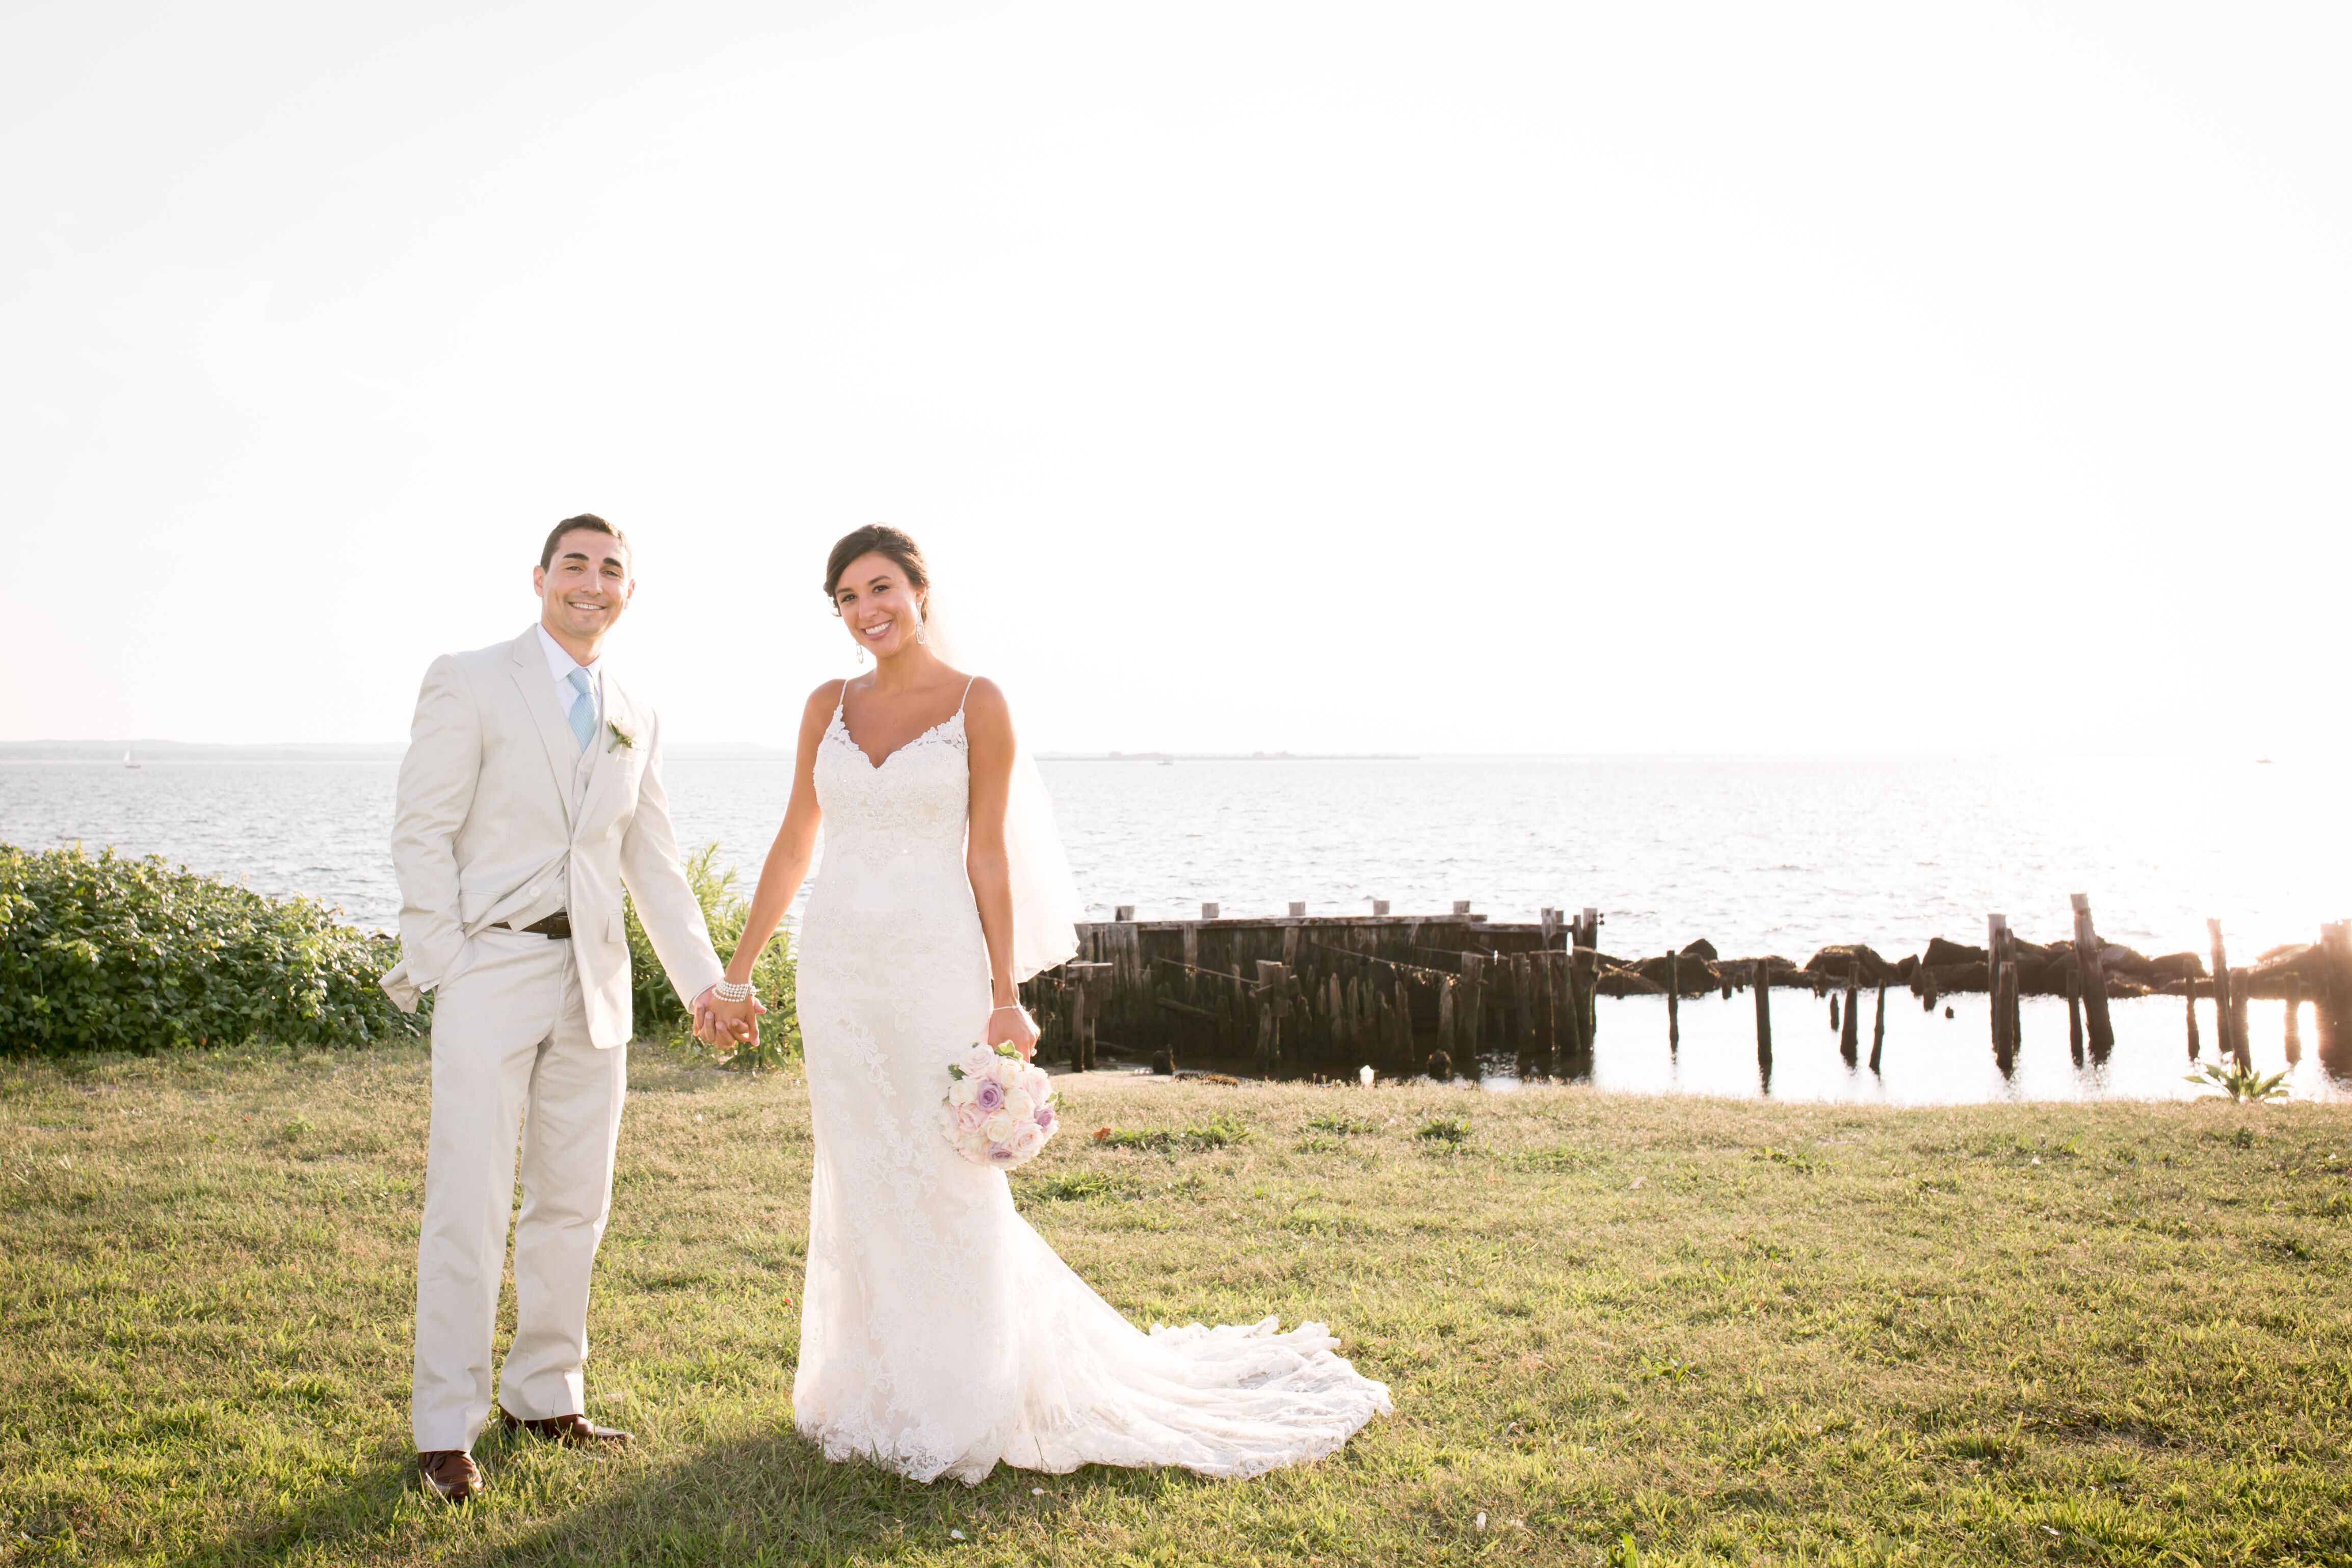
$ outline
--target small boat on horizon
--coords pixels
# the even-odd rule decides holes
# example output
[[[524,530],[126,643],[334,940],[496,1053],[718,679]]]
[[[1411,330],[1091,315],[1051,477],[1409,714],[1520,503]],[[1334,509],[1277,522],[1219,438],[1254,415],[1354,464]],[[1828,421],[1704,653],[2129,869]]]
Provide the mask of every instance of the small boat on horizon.
[[[127,768],[135,769],[141,768],[142,764],[133,759],[131,753],[126,749],[122,764]]]

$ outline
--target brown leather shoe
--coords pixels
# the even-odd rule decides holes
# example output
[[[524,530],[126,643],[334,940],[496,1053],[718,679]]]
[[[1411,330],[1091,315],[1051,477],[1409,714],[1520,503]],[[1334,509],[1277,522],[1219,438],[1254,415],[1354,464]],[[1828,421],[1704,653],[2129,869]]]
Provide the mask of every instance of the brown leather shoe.
[[[486,1490],[486,1482],[480,1470],[465,1449],[422,1452],[417,1455],[422,1489],[438,1500],[460,1504]]]
[[[625,1446],[634,1440],[631,1433],[596,1425],[580,1413],[548,1418],[523,1419],[500,1407],[505,1427],[510,1431],[519,1427],[537,1437],[572,1446],[603,1445]]]

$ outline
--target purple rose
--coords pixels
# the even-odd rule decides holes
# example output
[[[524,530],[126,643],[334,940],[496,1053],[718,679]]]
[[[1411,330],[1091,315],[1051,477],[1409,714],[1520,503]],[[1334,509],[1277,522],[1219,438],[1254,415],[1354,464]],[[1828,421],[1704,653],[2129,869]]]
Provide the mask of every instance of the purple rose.
[[[988,1146],[987,1155],[991,1163],[1001,1165],[1013,1163],[1016,1157],[1013,1151],[1004,1145],[992,1144]]]
[[[1050,1103],[1036,1106],[1033,1120],[1041,1131],[1050,1131],[1055,1122],[1055,1114]]]
[[[992,1078],[982,1080],[976,1092],[974,1103],[985,1113],[992,1113],[1003,1107],[1005,1096],[1003,1087]]]

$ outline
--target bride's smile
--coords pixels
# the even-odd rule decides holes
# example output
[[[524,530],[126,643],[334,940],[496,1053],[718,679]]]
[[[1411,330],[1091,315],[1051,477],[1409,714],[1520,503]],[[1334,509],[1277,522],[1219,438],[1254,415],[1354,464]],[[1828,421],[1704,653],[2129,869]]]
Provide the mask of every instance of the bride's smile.
[[[924,610],[920,591],[909,581],[904,570],[885,555],[874,552],[851,562],[834,591],[834,607],[858,644],[879,661],[887,660],[919,640]]]

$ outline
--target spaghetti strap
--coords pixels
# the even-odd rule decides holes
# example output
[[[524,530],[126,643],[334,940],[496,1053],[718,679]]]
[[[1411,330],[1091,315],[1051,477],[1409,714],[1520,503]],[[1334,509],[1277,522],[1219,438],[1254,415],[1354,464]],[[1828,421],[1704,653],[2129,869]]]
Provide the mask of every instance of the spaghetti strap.
[[[841,681],[837,695],[835,718],[845,723],[846,688],[850,683],[848,677],[844,677]]]
[[[969,693],[977,678],[976,674],[969,678],[962,695],[960,699],[958,712],[959,716],[962,713],[968,701]]]

